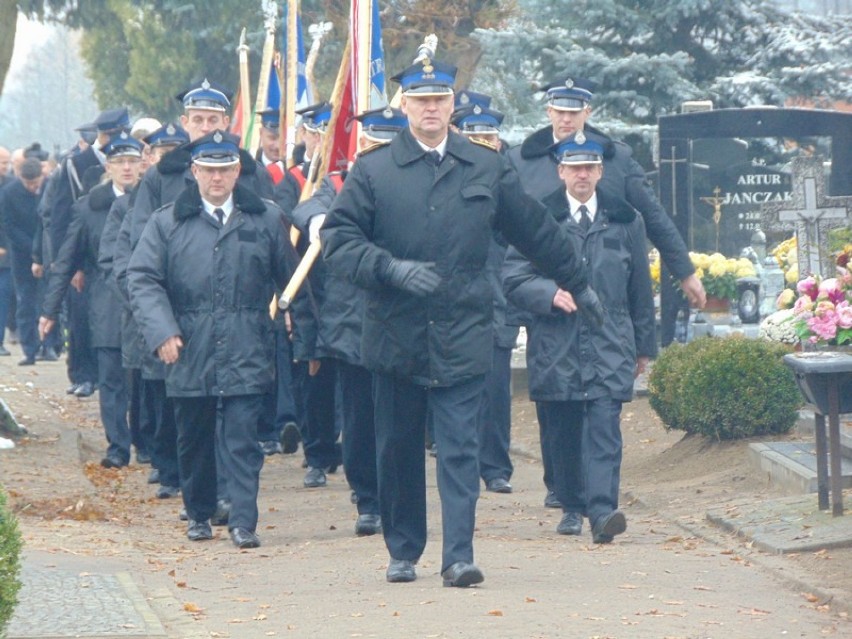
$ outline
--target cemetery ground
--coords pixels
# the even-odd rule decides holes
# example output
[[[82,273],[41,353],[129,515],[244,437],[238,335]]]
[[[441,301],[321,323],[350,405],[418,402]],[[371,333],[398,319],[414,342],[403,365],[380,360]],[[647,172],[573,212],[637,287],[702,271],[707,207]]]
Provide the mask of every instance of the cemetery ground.
[[[611,545],[593,546],[586,521],[581,538],[556,535],[560,511],[544,508],[538,437],[533,406],[522,396],[514,400],[513,428],[514,494],[482,493],[477,516],[476,559],[487,577],[482,587],[462,590],[440,587],[440,520],[433,460],[428,460],[429,544],[417,567],[418,580],[411,584],[386,584],[387,555],[381,537],[356,538],[353,532],[355,514],[342,473],[330,475],[327,489],[303,489],[301,454],[267,458],[261,481],[259,533],[264,546],[242,553],[232,546],[224,529],[216,528],[214,541],[193,544],[185,539],[185,524],[178,521],[179,500],[155,500],[153,487],[146,484],[149,467],[134,463],[122,470],[105,470],[97,464],[105,448],[95,396],[84,401],[66,395],[65,361],[18,368],[14,356],[0,359],[0,393],[30,432],[14,449],[0,451],[0,481],[7,488],[25,540],[24,588],[8,637],[132,637],[192,639],[206,637],[465,637],[755,638],[852,636],[852,547],[773,555],[707,521],[707,510],[761,507],[782,496],[748,461],[748,441],[715,442],[666,431],[643,397],[625,406],[623,417],[624,452],[622,502],[629,529]],[[788,440],[809,440],[809,434],[793,432]]]

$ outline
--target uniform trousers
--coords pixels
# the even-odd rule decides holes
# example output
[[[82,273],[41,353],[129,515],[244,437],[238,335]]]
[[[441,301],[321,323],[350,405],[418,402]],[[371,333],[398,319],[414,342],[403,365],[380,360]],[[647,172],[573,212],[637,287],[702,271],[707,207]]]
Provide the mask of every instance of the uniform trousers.
[[[304,379],[305,421],[302,431],[304,453],[309,467],[324,469],[337,466],[341,461],[341,452],[336,443],[337,435],[335,424],[335,396],[337,360],[326,358],[320,360],[320,367],[315,375],[306,375]]]
[[[180,487],[180,480],[177,445],[177,429],[175,421],[174,401],[166,395],[164,379],[142,379],[142,403],[154,426],[154,436],[151,451],[153,466],[159,470],[159,481],[162,486]]]
[[[226,476],[231,507],[228,522],[229,530],[238,527],[255,532],[258,519],[257,499],[259,488],[259,478],[263,463],[263,455],[257,441],[257,426],[260,412],[263,408],[263,394],[218,397],[173,397],[178,436],[178,455],[182,495],[189,519],[206,522],[215,513],[217,498],[216,470]],[[220,453],[221,466],[217,469],[217,447]],[[217,421],[217,403],[220,407],[221,419]]]
[[[291,345],[284,330],[278,330],[277,326],[274,332],[275,342],[275,361],[276,381],[273,389],[266,397],[266,406],[261,416],[258,431],[259,441],[280,441],[285,425],[290,422],[298,423],[293,390],[292,359],[292,352]]]
[[[13,292],[11,269],[8,267],[0,267],[0,347],[4,344],[7,320],[10,310]]]
[[[99,392],[100,415],[108,443],[107,454],[115,457],[127,463],[130,459],[131,435],[127,420],[128,400],[128,384],[127,371],[122,367],[121,348],[96,348]]]
[[[425,457],[423,447],[428,412],[433,423],[437,448],[437,482],[441,502],[443,535],[442,572],[457,561],[473,562],[473,539],[476,505],[479,494],[477,420],[485,376],[477,376],[469,381],[448,387],[426,388],[405,379],[383,374],[374,374],[374,395],[379,497],[385,543],[392,558],[416,561],[422,554],[427,541]]]
[[[24,354],[27,358],[34,359],[41,345],[37,330],[41,299],[39,281],[31,274],[31,260],[21,259],[13,253],[12,258],[12,272],[16,297],[16,322],[19,341]]]
[[[88,382],[94,383],[98,378],[97,365],[97,357],[91,344],[91,336],[88,313],[88,292],[84,289],[82,293],[78,292],[73,287],[69,287],[66,297],[67,311],[67,326],[69,337],[68,356],[67,363],[69,380],[76,385]]]
[[[494,344],[492,358],[492,368],[486,376],[479,416],[478,432],[480,448],[479,456],[480,474],[485,483],[497,478],[510,479],[514,468],[509,455],[511,422],[511,348],[503,348]]]
[[[142,382],[141,369],[137,368],[125,369],[128,376],[128,423],[130,430],[132,443],[137,451],[151,455],[154,446],[155,424],[147,408],[142,401]]]
[[[565,512],[580,512],[588,517],[593,526],[598,519],[618,508],[618,495],[622,454],[622,441],[620,427],[621,401],[606,397],[583,401],[537,402],[539,415],[544,415],[548,425],[544,430],[548,437],[546,445],[552,452],[554,490]]]
[[[342,438],[343,461],[346,478],[357,499],[357,509],[359,514],[379,514],[378,485],[376,461],[376,436],[372,395],[372,375],[363,367],[338,360],[337,365],[343,415]]]

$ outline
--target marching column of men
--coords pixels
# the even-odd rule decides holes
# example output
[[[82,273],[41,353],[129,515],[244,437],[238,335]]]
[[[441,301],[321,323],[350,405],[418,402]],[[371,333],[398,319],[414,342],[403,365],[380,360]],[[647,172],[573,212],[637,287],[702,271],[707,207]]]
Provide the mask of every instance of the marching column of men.
[[[389,556],[386,579],[393,583],[413,581],[427,538],[425,466],[427,431],[434,442],[443,531],[441,573],[444,586],[468,587],[485,580],[474,556],[473,539],[480,480],[491,493],[512,493],[510,360],[519,325],[527,326],[530,394],[538,410],[548,505],[564,509],[557,533],[577,535],[588,516],[594,543],[608,543],[627,529],[619,504],[621,404],[632,398],[632,379],[656,352],[645,240],[646,232],[692,302],[702,306],[704,295],[680,236],[648,187],[628,147],[588,125],[594,84],[566,74],[545,87],[549,124],[511,150],[499,138],[503,116],[482,93],[454,91],[455,67],[425,58],[398,74],[402,108],[362,112],[360,149],[351,168],[317,179],[322,139],[333,109],[326,101],[299,110],[301,144],[289,169],[281,154],[278,110],[261,111],[260,150],[252,158],[228,130],[231,93],[205,78],[176,96],[184,109],[179,123],[138,122],[132,136],[127,109],[108,109],[79,131],[94,143],[65,160],[44,189],[40,161],[25,157],[17,179],[0,190],[0,238],[10,253],[24,365],[31,365],[55,333],[63,302],[69,311],[71,391],[84,398],[97,388],[107,446],[101,465],[116,468],[151,457],[158,498],[182,497],[189,540],[212,540],[212,525],[227,525],[232,543],[239,548],[259,547],[257,502],[264,456],[304,449],[305,488],[320,488],[341,462],[357,510],[356,535],[382,534]],[[308,247],[320,242],[323,253],[286,313],[271,307]],[[43,302],[35,292],[43,264],[50,276]]]

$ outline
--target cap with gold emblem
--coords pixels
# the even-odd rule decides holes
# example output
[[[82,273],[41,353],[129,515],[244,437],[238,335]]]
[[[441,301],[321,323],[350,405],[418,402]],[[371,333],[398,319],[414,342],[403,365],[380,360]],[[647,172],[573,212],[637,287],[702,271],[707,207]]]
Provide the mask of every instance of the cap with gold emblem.
[[[425,58],[423,60],[414,64],[391,78],[401,85],[402,94],[406,96],[420,97],[447,95],[452,94],[457,68],[448,64]]]

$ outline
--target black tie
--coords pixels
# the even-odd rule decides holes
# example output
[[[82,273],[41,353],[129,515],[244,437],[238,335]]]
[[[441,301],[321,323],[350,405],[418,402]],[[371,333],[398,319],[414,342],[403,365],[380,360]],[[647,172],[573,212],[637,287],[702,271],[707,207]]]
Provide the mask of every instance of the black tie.
[[[583,231],[586,232],[588,231],[591,225],[591,220],[589,216],[589,211],[585,205],[581,205],[579,208],[580,218],[579,224]]]
[[[442,158],[441,154],[436,150],[433,149],[427,152],[427,161],[434,166],[440,165]]]
[[[224,226],[224,210],[221,208],[216,208],[213,212],[217,219],[218,219],[220,226]]]

